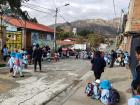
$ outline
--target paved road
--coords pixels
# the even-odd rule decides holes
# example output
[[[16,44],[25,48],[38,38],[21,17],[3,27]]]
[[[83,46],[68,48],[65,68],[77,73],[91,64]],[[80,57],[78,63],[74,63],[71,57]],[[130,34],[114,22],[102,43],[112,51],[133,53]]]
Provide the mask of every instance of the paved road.
[[[113,87],[114,87],[119,90],[121,97],[121,103],[117,104],[120,105],[127,105],[127,100],[131,95],[125,91],[130,87],[131,80],[130,78],[130,74],[129,70],[127,70],[124,68],[118,67],[120,68],[114,68],[112,69],[106,68],[105,72],[102,77],[102,79],[107,79],[111,81],[113,85]],[[85,86],[87,83],[92,81],[93,80],[95,79],[92,77],[91,77],[85,81],[84,82],[82,85],[75,94],[71,96],[72,97],[68,99],[64,104],[65,105],[103,105],[99,102],[100,101],[94,100],[86,96],[84,92]]]
[[[30,65],[29,69],[24,71],[25,77],[26,78],[18,78],[14,79],[11,77],[9,77],[8,71],[9,70],[5,69],[0,70],[0,87],[3,87],[1,88],[0,89],[1,94],[0,97],[0,105],[39,105],[45,102],[56,95],[56,94],[60,92],[69,86],[74,81],[80,78],[87,72],[90,70],[90,62],[85,60],[75,60],[69,59],[71,60],[63,60],[59,62],[55,63],[44,63],[43,66],[43,72],[38,72],[34,73],[33,71],[33,67],[31,66]]]

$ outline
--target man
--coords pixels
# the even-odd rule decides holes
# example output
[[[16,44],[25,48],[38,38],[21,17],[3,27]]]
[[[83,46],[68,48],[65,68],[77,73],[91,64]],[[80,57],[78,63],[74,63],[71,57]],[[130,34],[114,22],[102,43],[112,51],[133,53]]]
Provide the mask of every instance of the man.
[[[104,72],[104,68],[106,65],[106,63],[103,57],[101,57],[101,53],[102,52],[99,51],[95,52],[95,57],[93,57],[92,61],[91,59],[92,67],[93,72],[94,70],[95,80],[100,79],[102,72]]]
[[[117,53],[113,50],[111,52],[111,61],[110,68],[114,66],[114,63],[117,57]]]
[[[6,45],[4,45],[2,49],[2,53],[4,62],[6,62],[6,61],[8,54],[8,49]]]
[[[35,49],[34,49],[32,57],[33,57],[34,63],[34,70],[36,73],[37,61],[39,63],[40,73],[41,71],[41,65],[42,55],[42,51],[40,47],[39,48],[39,44],[37,44]]]
[[[135,49],[135,55],[138,62],[138,63],[135,69],[135,77],[132,82],[132,86],[134,82],[135,83],[140,84],[140,46],[137,46]]]

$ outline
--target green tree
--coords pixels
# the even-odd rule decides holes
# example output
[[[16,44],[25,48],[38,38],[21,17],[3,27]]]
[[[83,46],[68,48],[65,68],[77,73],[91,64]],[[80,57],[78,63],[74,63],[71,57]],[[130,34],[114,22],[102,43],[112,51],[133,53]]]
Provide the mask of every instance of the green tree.
[[[89,34],[92,33],[88,30],[82,30],[78,32],[78,35],[85,37]]]
[[[20,7],[21,7],[22,2],[26,2],[30,0],[0,0],[0,8],[2,12],[2,13],[7,15],[9,13],[13,14],[14,12],[14,15],[10,15],[10,16],[14,16],[15,17],[17,13],[19,15],[17,16],[22,16],[24,20],[25,18],[27,21],[27,17],[26,13],[28,12],[23,12]],[[10,9],[8,8],[7,7],[7,6],[11,8]],[[7,9],[5,9],[6,6]]]
[[[99,43],[104,43],[104,39],[101,35],[95,34],[89,34],[87,40],[88,43],[90,43],[90,47],[97,47],[101,44]]]
[[[56,28],[57,34],[56,38],[60,40],[64,40],[64,39],[73,37],[73,33],[71,32],[66,32],[59,26]]]
[[[19,10],[21,6],[22,1],[23,2],[26,2],[30,0],[0,0],[0,4],[6,5],[8,3],[11,9],[14,10]]]

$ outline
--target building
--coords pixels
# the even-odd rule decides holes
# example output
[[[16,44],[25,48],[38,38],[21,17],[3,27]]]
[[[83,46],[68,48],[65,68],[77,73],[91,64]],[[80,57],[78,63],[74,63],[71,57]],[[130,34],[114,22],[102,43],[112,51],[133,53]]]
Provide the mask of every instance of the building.
[[[123,35],[122,48],[124,51],[128,51],[130,54],[130,65],[131,69],[134,69],[137,63],[135,55],[135,48],[136,46],[140,46],[140,0],[130,0],[129,8],[129,12],[128,13],[126,25],[124,34]]]
[[[19,49],[23,48],[27,48],[31,47],[34,43],[37,43],[41,45],[42,46],[47,45],[51,47],[49,48],[53,48],[54,44],[54,33],[53,29],[52,29],[47,26],[40,24],[27,21],[24,20],[11,17],[3,17],[3,23],[5,27],[5,31],[2,31],[6,33],[4,34],[3,32],[3,35],[1,39],[3,39],[3,41],[1,41],[2,45],[6,44],[7,45],[9,49],[13,50],[14,48]]]

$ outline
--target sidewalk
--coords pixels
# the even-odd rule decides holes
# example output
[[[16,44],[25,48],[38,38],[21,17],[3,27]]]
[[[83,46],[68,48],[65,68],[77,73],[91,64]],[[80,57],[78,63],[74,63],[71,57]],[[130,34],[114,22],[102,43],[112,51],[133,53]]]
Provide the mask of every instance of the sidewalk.
[[[131,94],[128,94],[126,91],[130,85],[131,81],[130,76],[130,71],[125,69],[126,68],[122,68],[118,67],[120,68],[112,68],[114,69],[110,68],[112,69],[109,68],[106,70],[105,71],[102,76],[103,76],[102,79],[108,79],[112,82],[113,86],[114,87],[119,90],[121,97],[121,102],[117,105],[127,105],[127,100],[130,98]],[[62,105],[101,105],[101,103],[99,101],[91,99],[92,98],[88,97],[87,96],[84,92],[86,84],[94,79],[95,78],[91,77],[89,78],[83,82],[81,86],[74,95],[73,95]]]

